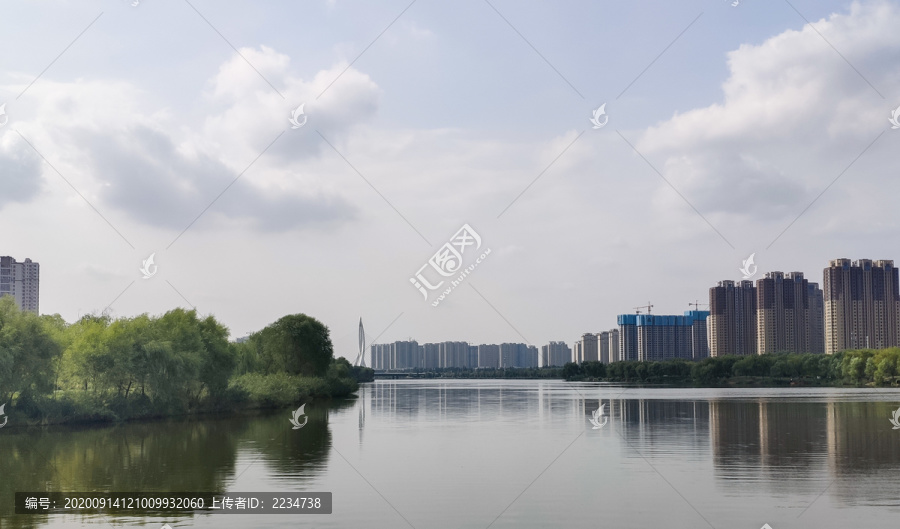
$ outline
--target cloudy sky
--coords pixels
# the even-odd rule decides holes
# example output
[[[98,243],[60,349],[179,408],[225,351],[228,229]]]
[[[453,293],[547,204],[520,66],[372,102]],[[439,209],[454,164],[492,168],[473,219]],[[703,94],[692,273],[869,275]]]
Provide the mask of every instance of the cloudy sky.
[[[899,133],[888,120],[900,103],[900,3],[883,1],[779,0],[644,2],[382,1],[45,0],[6,2],[0,39],[0,161],[0,254],[41,262],[41,313],[59,313],[69,321],[107,309],[114,316],[157,314],[181,305],[218,317],[237,338],[292,312],[313,315],[331,328],[337,355],[356,357],[358,319],[362,316],[370,342],[466,340],[472,343],[575,341],[582,333],[611,329],[617,315],[649,302],[659,314],[680,314],[719,280],[741,278],[741,262],[754,253],[759,277],[769,270],[800,271],[819,283],[828,260],[840,257],[900,260]],[[451,280],[428,263],[465,223],[481,238],[458,256],[471,273],[435,306]],[[423,266],[422,277],[439,289],[422,294],[410,281]],[[148,280],[139,269],[152,253],[157,268]],[[451,255],[436,267],[453,271],[460,265]],[[602,127],[595,129],[590,118],[603,103]],[[301,128],[288,121],[302,103]]]

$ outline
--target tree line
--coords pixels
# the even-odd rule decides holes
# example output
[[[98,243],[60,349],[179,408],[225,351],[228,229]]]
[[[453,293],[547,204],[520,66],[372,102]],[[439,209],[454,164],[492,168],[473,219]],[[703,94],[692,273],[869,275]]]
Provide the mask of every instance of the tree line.
[[[37,315],[19,310],[11,296],[0,297],[0,404],[8,403],[7,414],[14,411],[34,422],[63,422],[75,420],[110,420],[163,416],[246,407],[287,406],[311,397],[342,397],[358,390],[358,381],[372,379],[372,369],[355,368],[344,358],[335,359],[328,328],[316,319],[304,314],[287,315],[252,335],[243,343],[228,342],[228,329],[212,316],[201,317],[195,310],[173,309],[160,316],[142,315],[128,318],[88,315],[69,325],[58,315]]]
[[[798,353],[783,353],[741,356],[732,355],[706,358],[698,362],[677,359],[668,361],[624,361],[607,364],[590,361],[582,364],[568,363],[562,368],[562,376],[567,380],[599,380],[615,382],[668,383],[706,386],[735,383],[758,382],[770,384],[785,383],[827,385],[854,385],[895,386],[900,384],[900,347],[878,350],[849,350],[830,355]]]

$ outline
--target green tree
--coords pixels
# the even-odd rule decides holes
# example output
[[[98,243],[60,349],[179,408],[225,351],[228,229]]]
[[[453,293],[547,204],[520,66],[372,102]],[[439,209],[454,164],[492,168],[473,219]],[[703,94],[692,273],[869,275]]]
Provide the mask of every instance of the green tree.
[[[624,379],[624,366],[625,362],[621,361],[613,362],[606,366],[606,370],[608,379],[615,381],[620,381]]]
[[[718,362],[721,357],[717,357],[713,358],[707,358],[692,366],[691,373],[691,377],[695,384],[706,385],[710,384],[717,380],[716,369]]]
[[[197,405],[206,386],[201,376],[206,360],[207,353],[196,311],[179,308],[169,311],[155,321],[153,336],[159,343],[153,345],[157,369],[153,381],[153,399],[166,405],[168,409],[175,410],[193,407]]]
[[[872,355],[872,351],[862,350],[860,351],[845,351],[842,364],[842,374],[844,378],[853,383],[859,384],[865,381],[866,377],[866,367],[868,360]]]
[[[826,375],[826,371],[825,367],[827,364],[822,362],[819,354],[804,354],[802,360],[802,364],[801,371],[802,375],[811,378],[818,378]]]
[[[577,364],[573,362],[567,362],[563,367],[562,371],[562,375],[566,380],[570,380],[581,375],[582,373],[581,367]]]
[[[328,368],[326,376],[331,379],[346,378],[350,378],[350,374],[352,369],[352,366],[348,360],[343,357],[338,357]]]
[[[233,373],[237,363],[236,350],[228,341],[228,329],[216,321],[212,316],[208,317],[198,322],[199,331],[203,347],[203,354],[200,366],[200,381],[207,391],[210,397],[220,397],[227,388],[229,380]]]
[[[74,324],[69,326],[66,331],[67,336],[66,340],[67,346],[63,354],[61,370],[61,378],[64,386],[73,387],[77,386],[87,391],[89,387],[96,393],[99,388],[99,371],[98,367],[99,357],[98,352],[105,348],[105,330],[110,322],[109,318],[86,315]]]
[[[648,375],[649,371],[648,367],[647,362],[641,361],[636,364],[635,370],[635,374],[639,381],[643,382],[647,380]]]
[[[581,366],[581,370],[584,375],[589,377],[598,378],[602,378],[606,376],[606,366],[602,363],[598,361],[585,361]]]
[[[234,371],[234,375],[242,375],[248,373],[254,373],[263,372],[260,360],[258,344],[258,340],[250,339],[242,342],[232,344],[233,352],[236,364]]]
[[[54,330],[47,322],[33,313],[20,311],[12,296],[1,296],[0,301],[0,404],[6,403],[16,394],[29,398],[48,394],[53,391],[56,380],[56,370],[62,349],[54,339]]]
[[[256,349],[263,372],[268,374],[282,372],[294,375],[323,376],[334,358],[333,348],[328,328],[316,319],[304,314],[287,315],[251,336],[250,341]]]

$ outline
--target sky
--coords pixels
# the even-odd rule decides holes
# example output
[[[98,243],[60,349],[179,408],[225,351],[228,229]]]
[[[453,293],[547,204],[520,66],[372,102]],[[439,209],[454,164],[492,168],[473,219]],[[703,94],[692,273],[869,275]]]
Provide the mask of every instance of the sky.
[[[47,0],[5,2],[0,51],[0,254],[41,263],[41,312],[74,320],[87,313],[127,317],[185,307],[216,316],[237,339],[288,314],[307,313],[329,326],[337,355],[356,359],[358,319],[363,319],[369,344],[401,340],[544,344],[614,328],[617,316],[650,302],[653,314],[680,314],[708,301],[708,289],[721,280],[741,280],[743,262],[753,254],[752,280],[772,271],[799,271],[820,284],[829,259],[900,259],[897,160],[900,136],[889,120],[900,105],[900,1],[714,0],[673,2],[359,1]]]

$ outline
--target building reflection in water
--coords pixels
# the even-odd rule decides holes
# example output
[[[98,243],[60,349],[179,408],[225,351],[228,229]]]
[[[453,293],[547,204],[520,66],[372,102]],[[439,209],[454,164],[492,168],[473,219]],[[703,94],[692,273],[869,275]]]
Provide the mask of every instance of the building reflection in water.
[[[722,398],[679,400],[672,398],[624,398],[615,387],[602,390],[614,398],[584,398],[584,393],[596,394],[596,388],[578,390],[549,381],[507,381],[492,387],[476,382],[455,380],[402,383],[386,381],[370,385],[368,406],[372,418],[388,416],[393,420],[444,422],[522,421],[524,417],[537,428],[558,428],[578,420],[590,431],[592,413],[605,403],[608,422],[603,428],[612,429],[622,438],[625,450],[637,450],[645,457],[678,457],[689,460],[711,461],[714,475],[722,487],[737,494],[759,489],[761,482],[774,494],[819,494],[828,487],[828,496],[844,504],[897,505],[900,489],[896,477],[900,468],[900,432],[890,430],[891,403],[861,400],[837,401],[825,395],[809,398]]]

